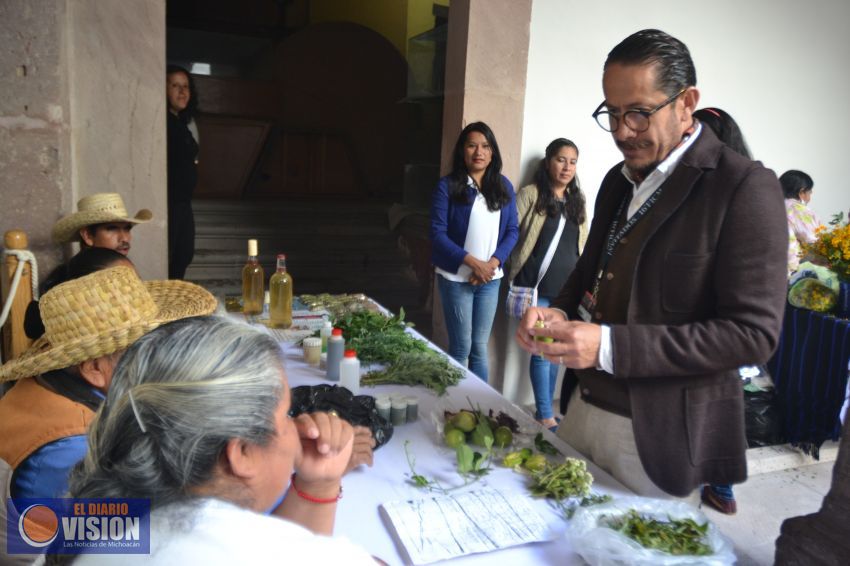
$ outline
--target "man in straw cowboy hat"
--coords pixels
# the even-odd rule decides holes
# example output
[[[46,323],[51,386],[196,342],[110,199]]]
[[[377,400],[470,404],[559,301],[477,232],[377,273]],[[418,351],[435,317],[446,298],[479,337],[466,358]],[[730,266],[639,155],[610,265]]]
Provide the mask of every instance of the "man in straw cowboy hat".
[[[128,267],[113,267],[56,286],[45,295],[39,304],[46,332],[24,354],[0,367],[0,382],[18,380],[0,402],[0,489],[3,503],[7,497],[59,497],[66,491],[68,472],[86,454],[86,430],[110,385],[113,370],[124,350],[143,335],[162,324],[179,319],[213,313],[216,306],[216,298],[199,286],[183,281],[141,281],[133,269]]]
[[[127,256],[131,246],[131,231],[134,225],[150,221],[154,217],[149,209],[140,209],[133,218],[129,216],[121,196],[116,193],[97,193],[78,200],[77,211],[62,218],[53,227],[52,235],[55,243],[68,243],[77,240],[85,247],[100,247],[113,249]]]

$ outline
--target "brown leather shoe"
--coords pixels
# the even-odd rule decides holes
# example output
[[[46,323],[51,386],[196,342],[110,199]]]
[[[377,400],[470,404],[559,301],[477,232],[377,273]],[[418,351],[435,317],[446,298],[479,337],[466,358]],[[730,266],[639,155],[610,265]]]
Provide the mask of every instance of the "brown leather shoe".
[[[705,485],[701,492],[701,501],[706,505],[724,514],[731,515],[736,514],[737,510],[736,501],[733,499],[726,499],[721,497],[715,493],[711,486]]]

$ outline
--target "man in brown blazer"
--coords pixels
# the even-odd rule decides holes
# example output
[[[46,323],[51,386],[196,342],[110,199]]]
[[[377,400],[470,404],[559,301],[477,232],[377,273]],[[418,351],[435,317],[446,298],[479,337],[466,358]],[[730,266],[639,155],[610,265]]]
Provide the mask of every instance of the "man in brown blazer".
[[[625,160],[611,169],[602,182],[586,247],[573,273],[551,309],[529,308],[516,335],[523,348],[574,369],[579,382],[557,434],[634,491],[651,496],[686,496],[702,484],[733,484],[746,480],[744,403],[737,367],[765,362],[777,346],[785,301],[785,253],[787,230],[781,193],[775,173],[729,149],[691,116],[699,101],[694,64],[684,43],[658,30],[642,30],[625,39],[608,54],[603,73],[604,100],[593,114],[602,128],[610,132]],[[556,338],[551,345],[532,339],[537,335]],[[546,328],[534,328],[541,319]]]

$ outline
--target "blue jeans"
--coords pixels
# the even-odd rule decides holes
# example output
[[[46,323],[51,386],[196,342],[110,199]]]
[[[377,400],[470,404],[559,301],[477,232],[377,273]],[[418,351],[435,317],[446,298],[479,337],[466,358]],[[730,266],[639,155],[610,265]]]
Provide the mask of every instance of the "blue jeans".
[[[488,362],[487,347],[497,306],[501,278],[479,286],[475,286],[469,283],[451,281],[438,274],[437,279],[449,341],[449,355],[463,365],[467,365],[471,371],[484,381],[488,381]]]
[[[531,355],[529,370],[536,407],[536,418],[541,420],[553,417],[552,407],[554,391],[560,367],[559,365],[551,363],[541,356],[535,355]],[[537,307],[548,307],[551,302],[548,298],[538,297]]]

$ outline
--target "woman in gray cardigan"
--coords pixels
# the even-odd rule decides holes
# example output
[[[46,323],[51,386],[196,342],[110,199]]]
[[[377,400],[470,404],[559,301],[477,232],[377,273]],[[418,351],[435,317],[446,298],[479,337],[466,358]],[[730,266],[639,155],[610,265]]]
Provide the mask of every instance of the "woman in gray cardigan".
[[[510,257],[509,281],[519,287],[538,287],[538,306],[545,307],[556,297],[572,271],[584,245],[587,234],[587,220],[585,198],[580,188],[576,172],[579,149],[571,140],[560,138],[550,142],[534,176],[534,183],[524,187],[517,193],[517,206],[520,234],[518,242]],[[551,428],[558,424],[552,413],[552,400],[559,367],[540,356],[532,356],[529,369],[536,406],[535,418],[543,425]],[[547,269],[542,270],[551,244],[556,247]],[[553,243],[563,217],[564,221],[558,241]]]

